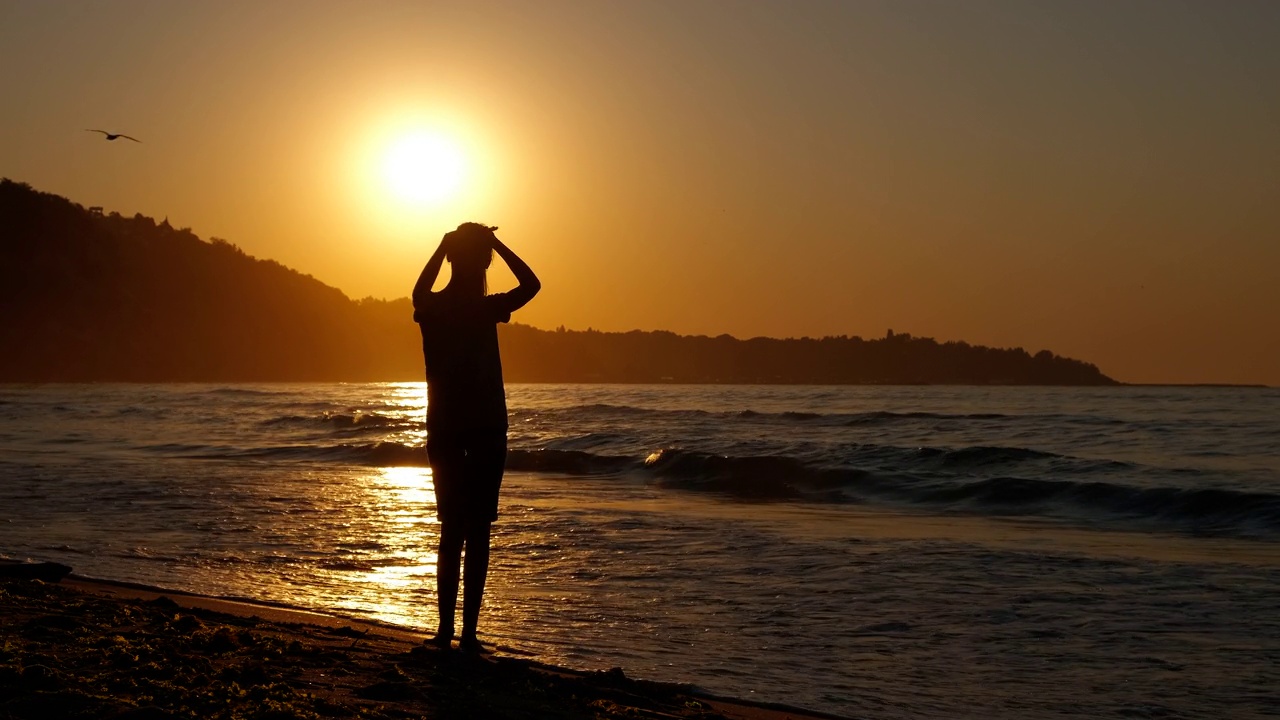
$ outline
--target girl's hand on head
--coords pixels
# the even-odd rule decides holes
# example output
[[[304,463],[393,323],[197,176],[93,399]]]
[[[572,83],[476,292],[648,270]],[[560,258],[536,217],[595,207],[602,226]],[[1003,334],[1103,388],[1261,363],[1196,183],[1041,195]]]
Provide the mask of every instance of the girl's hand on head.
[[[439,245],[439,250],[443,252],[447,257],[450,253],[451,249],[455,243],[455,233],[451,231],[452,232],[445,233],[441,239]]]

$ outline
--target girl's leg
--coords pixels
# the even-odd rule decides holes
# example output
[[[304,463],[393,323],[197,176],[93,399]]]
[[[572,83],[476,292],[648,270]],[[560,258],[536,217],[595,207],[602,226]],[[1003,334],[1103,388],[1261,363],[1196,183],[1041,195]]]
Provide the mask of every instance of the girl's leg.
[[[479,616],[486,582],[490,551],[491,523],[483,522],[476,522],[469,528],[466,536],[465,579],[464,588],[462,641],[468,643],[475,641]]]
[[[497,518],[498,499],[506,458],[506,430],[480,433],[468,444],[467,455],[468,476],[474,504],[468,513],[465,543],[463,615],[463,624],[460,647],[477,648],[476,632],[486,584],[490,552],[492,522]]]
[[[461,557],[465,535],[454,523],[442,522],[437,557],[437,589],[439,624],[437,640],[446,642],[453,637],[455,612],[458,593]]]

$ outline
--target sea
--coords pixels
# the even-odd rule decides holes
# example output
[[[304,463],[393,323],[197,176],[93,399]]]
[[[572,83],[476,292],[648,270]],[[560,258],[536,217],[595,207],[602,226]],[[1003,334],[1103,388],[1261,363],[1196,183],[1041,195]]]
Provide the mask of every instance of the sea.
[[[685,683],[706,692],[860,718],[1250,718],[1280,716],[1280,389],[1173,387],[730,386],[509,384],[510,447],[480,635],[500,651],[585,670],[620,668],[630,677]],[[426,390],[421,384],[166,384],[0,385],[0,556],[66,563],[82,575],[227,597],[259,599],[426,631],[436,627],[434,577],[438,528],[425,445]]]

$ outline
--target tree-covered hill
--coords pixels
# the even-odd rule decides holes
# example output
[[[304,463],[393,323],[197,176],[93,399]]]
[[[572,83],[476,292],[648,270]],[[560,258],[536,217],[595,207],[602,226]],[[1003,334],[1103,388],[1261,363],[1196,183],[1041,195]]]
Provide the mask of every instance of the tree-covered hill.
[[[0,358],[0,380],[108,380],[151,381],[310,380],[416,378],[421,374],[408,302],[353,301],[336,289],[272,261],[254,259],[226,241],[204,242],[187,229],[176,229],[143,216],[105,215],[7,180],[0,185],[0,303],[5,317],[0,339],[6,350]]]
[[[203,241],[189,229],[176,229],[140,215],[109,214],[3,179],[0,191],[0,381],[340,381],[419,380],[423,377],[418,335],[408,300],[351,300],[335,288],[269,260],[255,259],[224,240]],[[843,337],[788,339],[679,336],[668,332],[546,331],[516,323],[499,329],[506,377],[511,382],[926,383],[1005,384],[1113,384],[1093,365],[1042,351],[1032,355],[1020,349],[996,349],[894,334],[875,340]]]
[[[874,341],[855,337],[780,339],[758,337],[743,341],[729,336],[681,336],[666,331],[614,333],[594,331],[546,331],[514,324],[501,336],[504,354],[518,359],[518,377],[549,382],[640,382],[828,384],[916,384],[1095,385],[1116,384],[1093,365],[1053,354],[1045,349],[1032,356],[1021,348],[999,349],[892,333]],[[509,379],[516,380],[517,373],[508,372]]]

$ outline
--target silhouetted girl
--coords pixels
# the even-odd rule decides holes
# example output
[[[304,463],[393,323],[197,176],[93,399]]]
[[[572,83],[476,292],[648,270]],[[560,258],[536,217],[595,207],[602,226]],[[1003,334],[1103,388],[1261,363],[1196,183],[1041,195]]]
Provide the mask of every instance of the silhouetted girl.
[[[462,551],[465,545],[465,580],[462,633],[459,647],[478,650],[477,625],[487,573],[492,522],[497,519],[498,498],[506,454],[507,415],[496,326],[532,299],[542,286],[532,270],[494,235],[496,228],[468,222],[446,234],[421,273],[413,292],[414,318],[421,328],[428,389],[427,448],[432,471],[441,530],[437,566],[439,626],[434,643],[447,647],[453,635]],[[486,273],[495,251],[507,264],[519,282],[518,288],[505,293],[487,295]],[[442,291],[431,290],[445,259],[451,263],[451,279]]]

